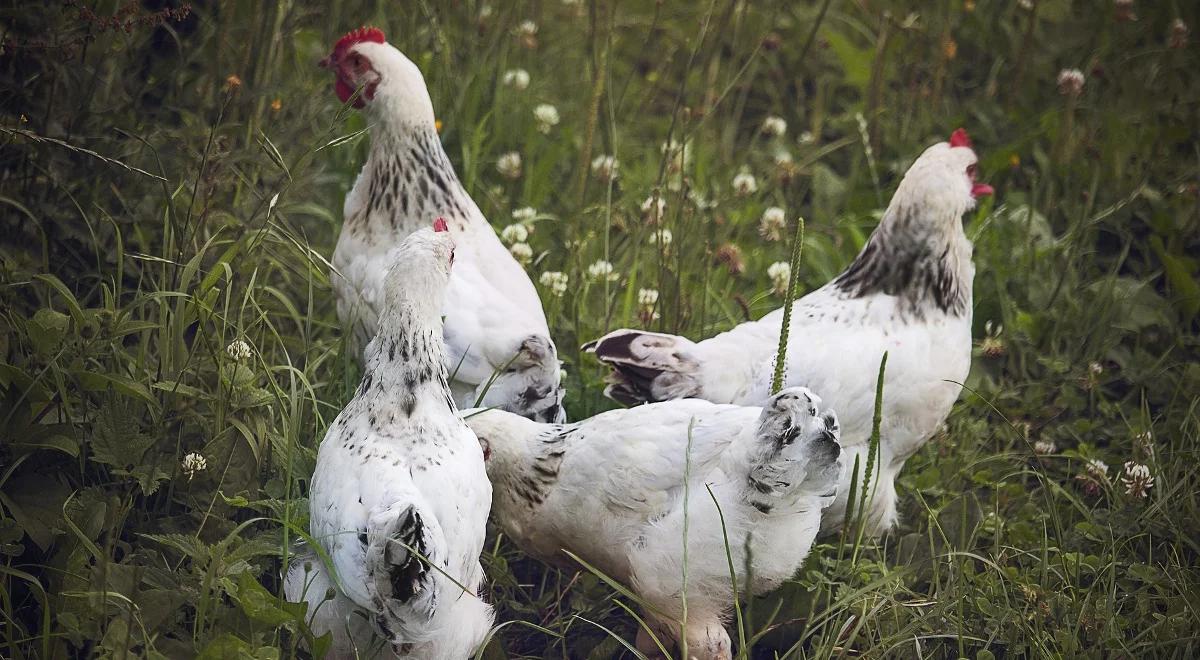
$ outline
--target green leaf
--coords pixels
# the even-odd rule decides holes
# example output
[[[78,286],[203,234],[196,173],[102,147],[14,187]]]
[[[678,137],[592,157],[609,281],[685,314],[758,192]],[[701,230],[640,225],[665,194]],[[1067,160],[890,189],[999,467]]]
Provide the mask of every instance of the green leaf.
[[[248,572],[243,572],[238,577],[238,589],[235,597],[242,609],[250,618],[271,626],[278,626],[295,620],[295,615],[285,610],[279,606],[279,600],[262,586],[255,577]]]
[[[91,443],[92,459],[98,462],[125,469],[129,469],[139,464],[148,449],[155,443],[155,439],[140,430],[140,419],[133,413],[132,408],[122,397],[110,396],[104,401],[94,420]]]
[[[103,392],[111,389],[122,394],[139,398],[150,404],[157,410],[158,403],[145,385],[122,375],[113,373],[100,373],[88,371],[81,369],[74,369],[72,374],[83,390],[91,392]]]
[[[262,660],[275,660],[280,657],[278,649],[267,647],[254,647],[249,643],[229,633],[225,633],[214,639],[205,646],[197,657],[197,660],[228,660],[239,659]]]
[[[37,310],[27,326],[29,339],[35,351],[42,357],[47,357],[57,350],[66,334],[70,319],[68,315],[45,308]]]

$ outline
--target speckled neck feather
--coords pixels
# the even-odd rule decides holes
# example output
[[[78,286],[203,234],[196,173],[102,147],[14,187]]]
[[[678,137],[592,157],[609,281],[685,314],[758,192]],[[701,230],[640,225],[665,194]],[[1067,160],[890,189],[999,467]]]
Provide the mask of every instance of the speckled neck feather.
[[[448,383],[448,376],[444,361],[445,349],[440,320],[415,318],[411,308],[396,306],[381,319],[380,333],[367,345],[364,375],[356,395],[367,406],[372,426],[385,414],[394,416],[400,412],[410,418],[421,404],[427,401],[440,407],[443,403],[452,414],[457,411]]]
[[[346,219],[346,229],[357,234],[392,233],[406,234],[426,225],[431,218],[444,217],[452,230],[463,231],[479,212],[460,182],[435,130],[396,122],[398,126],[383,126],[372,131],[372,148],[361,176],[368,184],[364,207]]]
[[[896,296],[901,299],[901,311],[919,320],[935,309],[952,316],[962,316],[969,311],[971,299],[971,246],[962,231],[959,217],[931,222],[916,215],[931,211],[920,205],[893,204],[885,214],[884,218],[854,261],[834,282],[834,286],[853,299],[879,293]]]

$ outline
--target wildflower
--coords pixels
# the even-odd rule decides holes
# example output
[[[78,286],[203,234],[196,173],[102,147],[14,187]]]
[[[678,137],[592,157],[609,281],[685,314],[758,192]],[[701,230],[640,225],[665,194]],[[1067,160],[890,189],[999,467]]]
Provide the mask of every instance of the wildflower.
[[[691,155],[691,150],[688,144],[672,139],[661,145],[661,151],[668,158],[667,169],[670,174],[679,174],[686,168],[690,161]]]
[[[1062,69],[1058,75],[1057,80],[1057,86],[1060,94],[1074,98],[1079,96],[1082,92],[1085,82],[1085,75],[1078,69]]]
[[[791,279],[791,268],[789,263],[785,262],[775,262],[768,267],[767,274],[771,281],[773,292],[781,296],[786,294],[789,283]]]
[[[688,192],[687,199],[699,210],[707,210],[717,207],[717,201],[706,198],[700,191],[693,189]]]
[[[1126,489],[1126,495],[1142,499],[1146,498],[1154,484],[1154,479],[1148,466],[1131,461],[1124,463],[1124,475],[1121,480]]]
[[[1089,365],[1089,371],[1091,375],[1098,376],[1103,373],[1103,366],[1098,362],[1090,362]]]
[[[1085,465],[1085,472],[1076,476],[1076,480],[1080,481],[1086,494],[1093,496],[1098,495],[1102,487],[1108,483],[1108,465],[1098,459],[1088,459]]]
[[[782,239],[787,227],[787,222],[784,209],[777,207],[769,207],[763,212],[759,227],[759,233],[765,238],[770,241],[778,241]]]
[[[522,242],[518,242],[511,245],[509,250],[514,259],[523,265],[529,264],[533,256],[533,250],[529,244]]]
[[[1038,440],[1033,445],[1033,450],[1036,455],[1043,456],[1057,453],[1057,447],[1054,442],[1045,440]]]
[[[1010,155],[1009,160],[1009,164],[1012,169],[1016,169],[1020,166],[1021,162],[1019,155],[1014,153]]]
[[[610,262],[603,260],[598,260],[586,268],[589,277],[594,280],[602,280],[615,281],[619,279],[619,275],[614,272],[614,267]]]
[[[1151,430],[1147,430],[1135,435],[1133,439],[1133,443],[1136,450],[1147,456],[1154,456],[1153,434]]]
[[[531,207],[523,207],[512,211],[512,217],[513,219],[523,224],[533,221],[537,214],[537,211]]]
[[[998,358],[1004,356],[1006,352],[1006,348],[1001,336],[1003,332],[1003,326],[999,324],[992,325],[994,323],[990,320],[985,323],[985,336],[980,345],[981,351],[985,357],[994,358]]]
[[[1184,48],[1188,45],[1189,29],[1188,25],[1180,18],[1175,18],[1170,25],[1168,37],[1168,47],[1172,49],[1180,49]]]
[[[549,290],[551,294],[557,297],[563,296],[567,289],[569,281],[569,277],[566,273],[555,271],[548,271],[542,273],[539,279],[540,283]]]
[[[187,475],[189,481],[194,477],[196,473],[205,470],[207,466],[207,462],[204,456],[195,452],[187,454],[182,460],[181,465],[183,473]]]
[[[516,29],[518,36],[532,36],[537,34],[538,30],[537,24],[531,20],[525,20],[518,25]]]
[[[234,74],[230,74],[225,80],[225,91],[228,93],[232,93],[238,91],[242,85],[242,81],[238,75]]]
[[[1134,0],[1114,0],[1114,18],[1120,22],[1127,22],[1136,21],[1137,17],[1134,8]]]
[[[228,355],[235,361],[241,361],[249,358],[253,355],[251,346],[245,341],[241,339],[236,339],[229,344],[226,349]]]
[[[667,247],[671,244],[673,237],[670,230],[664,228],[660,228],[652,232],[648,240],[649,244],[658,246],[665,252]]]
[[[792,154],[786,150],[780,150],[774,154],[774,164],[778,167],[791,166],[794,162]]]
[[[1033,0],[1018,0],[1018,6],[1022,9],[1026,11],[1032,11],[1034,7],[1034,3]]]
[[[659,195],[652,195],[642,203],[641,208],[645,221],[651,224],[658,224],[663,218],[665,214],[666,204],[665,200]]]
[[[525,243],[528,238],[528,229],[521,223],[507,225],[501,232],[501,239],[504,243],[511,244]]]
[[[659,292],[654,289],[649,289],[641,288],[638,293],[638,313],[639,319],[644,323],[648,323],[659,318],[659,314],[655,310],[659,296]]]
[[[768,116],[763,121],[761,130],[766,135],[774,137],[781,137],[786,133],[787,127],[787,122],[783,118],[776,116]]]
[[[443,122],[439,119],[435,119],[434,126],[436,131],[439,135],[442,131],[443,127]]]
[[[483,4],[479,10],[479,19],[484,20],[491,17],[494,13],[494,8],[489,4]]]
[[[593,159],[591,163],[591,169],[594,175],[602,181],[610,181],[614,180],[618,177],[619,161],[610,155],[600,155]]]
[[[519,91],[524,91],[530,85],[530,75],[525,69],[512,69],[505,72],[502,77],[502,82],[505,86],[509,86]]]
[[[517,152],[509,152],[500,156],[497,162],[497,169],[502,176],[514,180],[520,177],[522,173],[522,160],[521,155]]]
[[[974,11],[975,7],[975,0],[964,0],[963,6],[964,12],[970,13]]]
[[[735,244],[731,243],[727,243],[720,246],[715,253],[714,259],[717,264],[724,265],[729,271],[731,275],[738,275],[744,272],[745,267],[740,248]]]
[[[276,98],[270,103],[270,108],[273,112],[278,113],[282,107],[282,103],[280,98]]]
[[[736,193],[740,196],[746,196],[755,193],[758,188],[757,181],[753,175],[743,169],[740,173],[735,176],[732,182],[733,187]]]
[[[516,30],[517,37],[522,46],[528,49],[533,49],[537,47],[538,43],[536,36],[538,29],[537,24],[531,20],[525,20],[519,24]]]
[[[812,132],[808,131],[804,131],[798,136],[798,140],[800,144],[809,144],[815,141],[815,138]]]
[[[558,124],[560,120],[559,114],[555,106],[547,104],[541,104],[534,108],[534,115],[537,121],[537,129],[544,134],[548,134],[554,126]]]

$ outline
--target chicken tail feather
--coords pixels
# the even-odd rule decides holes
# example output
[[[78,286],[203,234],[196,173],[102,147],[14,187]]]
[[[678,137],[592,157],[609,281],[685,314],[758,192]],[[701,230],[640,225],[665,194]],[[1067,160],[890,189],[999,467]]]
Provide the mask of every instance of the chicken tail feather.
[[[583,350],[591,353],[613,370],[607,377],[606,396],[626,405],[702,396],[701,364],[694,354],[695,344],[682,337],[660,333],[627,329],[620,329],[584,345]]]

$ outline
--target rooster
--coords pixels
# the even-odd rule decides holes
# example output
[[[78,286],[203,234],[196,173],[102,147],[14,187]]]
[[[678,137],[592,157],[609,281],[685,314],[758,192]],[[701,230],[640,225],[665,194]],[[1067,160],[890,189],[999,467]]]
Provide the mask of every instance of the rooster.
[[[476,595],[484,575],[479,562],[492,495],[478,440],[460,419],[447,382],[441,316],[443,293],[449,284],[454,245],[441,220],[436,232],[425,229],[412,233],[388,255],[393,265],[385,275],[380,333],[366,346],[365,373],[355,395],[331,426],[320,446],[310,491],[310,531],[336,569],[332,576],[311,552],[294,562],[285,581],[285,593],[292,601],[307,601],[315,633],[333,632],[336,657],[371,656],[371,650],[382,645],[398,657],[464,659],[485,639],[493,620],[492,608]]]
[[[823,533],[833,532],[844,523],[854,462],[865,477],[879,364],[884,354],[889,354],[884,382],[880,451],[865,514],[868,532],[879,536],[897,522],[895,479],[906,459],[918,450],[945,421],[971,366],[972,247],[963,230],[960,216],[975,207],[977,198],[993,193],[991,186],[976,181],[977,160],[966,131],[960,128],[947,141],[931,145],[908,169],[879,224],[856,259],[836,279],[793,303],[784,385],[810,387],[842,414],[844,444],[849,454],[839,496],[823,522]],[[605,394],[625,404],[693,397],[715,402],[757,405],[767,400],[780,335],[783,309],[701,342],[678,336],[627,329],[617,330],[583,347],[612,368]]]
[[[334,252],[332,280],[340,322],[351,331],[354,343],[363,347],[378,329],[389,250],[433,217],[444,217],[458,246],[458,261],[451,278],[444,305],[446,354],[453,392],[459,405],[497,406],[542,422],[564,420],[559,360],[537,292],[525,271],[507,250],[459,180],[438,138],[432,103],[419,68],[386,40],[382,30],[362,27],[343,36],[321,65],[335,73],[335,93],[343,103],[350,102],[368,116],[372,143],[367,160],[344,204],[344,224]]]
[[[494,485],[493,517],[524,551],[544,561],[577,568],[568,551],[613,578],[630,585],[650,607],[646,613],[657,636],[687,642],[688,656],[709,660],[731,659],[731,643],[723,622],[734,599],[726,542],[741,586],[749,563],[752,593],[768,592],[793,575],[807,554],[819,528],[822,509],[832,501],[840,475],[837,419],[832,412],[819,412],[820,399],[804,388],[789,388],[768,399],[763,408],[715,404],[700,400],[671,401],[604,413],[574,424],[540,424],[500,410],[463,413],[484,449],[487,473]],[[644,629],[637,640],[640,650],[651,655],[657,646]],[[687,628],[682,630],[685,594]]]

